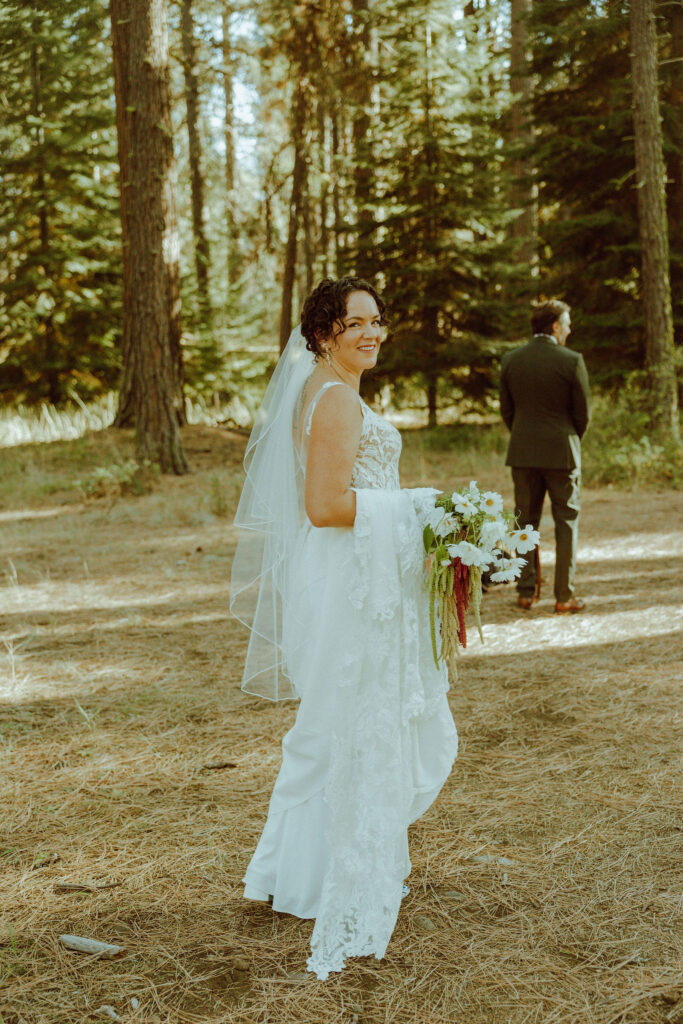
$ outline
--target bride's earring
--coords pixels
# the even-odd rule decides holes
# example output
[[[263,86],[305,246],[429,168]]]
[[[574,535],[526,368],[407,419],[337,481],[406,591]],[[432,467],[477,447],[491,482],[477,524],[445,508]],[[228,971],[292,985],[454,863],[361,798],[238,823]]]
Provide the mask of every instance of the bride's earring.
[[[323,349],[323,354],[325,359],[328,364],[330,363],[330,356],[329,351],[327,347],[326,347],[324,348]]]

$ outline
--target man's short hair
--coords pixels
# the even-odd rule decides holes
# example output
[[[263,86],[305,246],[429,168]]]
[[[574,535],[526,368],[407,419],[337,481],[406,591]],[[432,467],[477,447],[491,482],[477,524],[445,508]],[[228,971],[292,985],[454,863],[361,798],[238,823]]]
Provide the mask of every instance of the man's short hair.
[[[569,313],[570,309],[569,305],[562,301],[555,299],[550,299],[534,307],[532,312],[531,321],[532,330],[534,334],[551,334],[553,324],[560,319],[563,313]]]

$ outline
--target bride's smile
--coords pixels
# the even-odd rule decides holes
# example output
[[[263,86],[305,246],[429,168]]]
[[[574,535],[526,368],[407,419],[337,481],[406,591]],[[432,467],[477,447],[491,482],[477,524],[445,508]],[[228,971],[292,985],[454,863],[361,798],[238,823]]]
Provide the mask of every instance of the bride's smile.
[[[382,327],[380,313],[374,299],[369,293],[362,291],[354,291],[349,294],[346,315],[341,325],[344,329],[328,340],[327,347],[331,365],[342,371],[359,377],[362,372],[373,367],[376,363],[382,339]]]

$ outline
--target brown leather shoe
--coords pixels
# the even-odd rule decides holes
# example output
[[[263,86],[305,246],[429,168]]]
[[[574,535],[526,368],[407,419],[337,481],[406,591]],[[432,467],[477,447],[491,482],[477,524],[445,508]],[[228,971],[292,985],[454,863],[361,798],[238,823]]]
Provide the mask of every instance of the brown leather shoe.
[[[536,600],[534,596],[527,597],[529,596],[518,595],[517,599],[517,603],[518,607],[528,610],[532,607]]]
[[[575,613],[583,611],[585,607],[585,602],[577,598],[573,597],[568,602],[556,602],[555,607],[555,613],[560,614]]]

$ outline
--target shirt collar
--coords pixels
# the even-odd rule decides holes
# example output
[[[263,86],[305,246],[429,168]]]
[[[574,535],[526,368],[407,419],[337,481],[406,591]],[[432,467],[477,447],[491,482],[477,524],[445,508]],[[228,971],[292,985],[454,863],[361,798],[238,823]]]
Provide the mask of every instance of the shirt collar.
[[[543,333],[533,335],[534,339],[543,339],[551,341],[554,344],[558,344],[557,340],[554,336]]]

